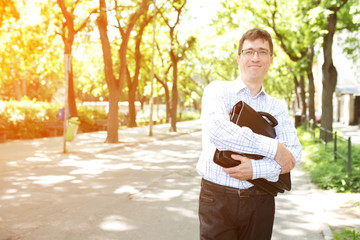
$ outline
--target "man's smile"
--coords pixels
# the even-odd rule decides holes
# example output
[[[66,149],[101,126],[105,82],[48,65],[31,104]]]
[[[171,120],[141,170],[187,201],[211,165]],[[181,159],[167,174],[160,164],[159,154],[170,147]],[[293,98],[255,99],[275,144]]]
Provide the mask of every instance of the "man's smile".
[[[251,64],[247,66],[250,68],[261,68],[261,65],[259,64]]]

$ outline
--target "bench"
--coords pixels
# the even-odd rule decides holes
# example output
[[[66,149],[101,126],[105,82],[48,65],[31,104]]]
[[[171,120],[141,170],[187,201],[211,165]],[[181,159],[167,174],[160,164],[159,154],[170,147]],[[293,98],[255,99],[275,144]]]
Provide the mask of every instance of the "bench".
[[[95,126],[99,129],[97,130],[102,130],[106,131],[107,129],[107,119],[95,119],[94,122],[95,120]]]
[[[49,137],[53,137],[60,136],[63,134],[64,122],[61,120],[49,120],[44,122],[44,126],[45,128],[48,132]]]

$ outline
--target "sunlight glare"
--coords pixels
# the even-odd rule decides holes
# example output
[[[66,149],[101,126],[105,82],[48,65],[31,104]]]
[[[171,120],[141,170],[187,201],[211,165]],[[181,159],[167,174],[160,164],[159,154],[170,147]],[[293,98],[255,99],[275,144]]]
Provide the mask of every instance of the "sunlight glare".
[[[132,186],[128,185],[123,185],[125,186],[122,186],[118,188],[113,192],[116,194],[122,194],[126,193],[133,194],[140,192],[137,189]]]
[[[196,211],[194,211],[184,208],[167,207],[164,208],[170,212],[176,213],[185,217],[197,219],[198,217],[198,215]]]
[[[40,24],[43,22],[42,17],[40,12],[40,8],[37,5],[33,4],[27,4],[26,9],[27,7],[27,11],[26,11],[24,16],[21,17],[24,19],[23,24],[30,26],[35,26]]]
[[[100,228],[107,231],[126,231],[136,229],[136,227],[128,223],[127,223],[125,218],[117,215],[113,215],[105,218],[103,222],[100,224]]]
[[[51,158],[44,156],[33,156],[35,157],[30,157],[26,158],[26,161],[37,162],[50,162],[52,161]]]
[[[45,186],[52,185],[70,180],[74,179],[75,177],[70,176],[66,175],[61,175],[63,176],[57,175],[51,175],[47,176],[43,176],[39,177],[33,176],[29,177],[30,180],[34,180],[33,182],[36,184],[44,185]]]
[[[174,198],[178,197],[182,195],[184,191],[182,190],[164,190],[161,192],[153,193],[149,193],[145,194],[144,198],[157,199],[164,201],[169,201]]]

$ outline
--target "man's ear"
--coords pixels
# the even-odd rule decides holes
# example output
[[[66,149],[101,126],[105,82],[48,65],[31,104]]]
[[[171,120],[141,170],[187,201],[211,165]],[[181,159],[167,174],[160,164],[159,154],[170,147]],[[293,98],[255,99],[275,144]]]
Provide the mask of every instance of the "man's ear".
[[[239,66],[240,63],[240,55],[237,55],[237,62]]]

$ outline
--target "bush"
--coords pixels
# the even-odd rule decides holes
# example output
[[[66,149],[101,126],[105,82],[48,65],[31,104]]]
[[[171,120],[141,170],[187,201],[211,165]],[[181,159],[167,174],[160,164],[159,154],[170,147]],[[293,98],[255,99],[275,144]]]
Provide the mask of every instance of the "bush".
[[[0,123],[6,130],[8,139],[28,139],[46,137],[48,136],[47,128],[46,130],[43,122],[51,120],[58,120],[59,109],[64,107],[58,104],[53,104],[45,102],[41,102],[25,99],[21,101],[0,101]],[[80,123],[80,129],[84,132],[94,131],[98,130],[94,123],[95,119],[107,119],[107,113],[102,109],[98,109],[87,106],[79,105],[78,108],[78,112]]]
[[[199,112],[189,111],[186,111],[182,112],[181,116],[178,116],[178,120],[181,121],[186,121],[195,120],[200,118],[200,114]]]
[[[21,101],[0,101],[0,129],[5,129],[7,133],[7,139],[28,139],[46,137],[48,136],[48,131],[45,127],[44,122],[58,120],[59,111],[63,106],[46,102],[41,102],[34,100],[24,99]],[[79,132],[88,132],[101,130],[101,127],[95,125],[95,120],[100,119],[107,119],[107,113],[105,109],[91,106],[77,104],[78,117],[80,121]],[[137,125],[142,126],[148,124],[149,120],[148,113],[140,112],[137,113]],[[189,111],[184,111],[179,121],[198,119],[200,115],[197,113]],[[153,121],[157,124],[161,123],[165,123],[166,112],[160,112],[159,115],[154,113]],[[128,118],[127,114],[119,112],[119,125],[126,125],[128,122]]]
[[[42,137],[46,133],[42,123],[47,120],[54,118],[57,116],[56,106],[43,102],[39,102],[24,99],[22,102],[12,101],[7,102],[1,101],[0,104],[0,118],[7,131],[7,139],[27,139],[31,138]]]
[[[360,192],[360,146],[352,146],[352,177],[350,183],[348,180],[347,163],[341,158],[334,159],[333,146],[332,142],[325,145],[316,141],[311,133],[306,131],[304,127],[300,127],[298,130],[298,135],[303,147],[303,159],[302,164],[309,173],[312,182],[321,188],[334,190],[338,192]],[[347,151],[347,147],[345,143],[338,142],[338,151],[345,155]]]
[[[92,107],[88,106],[80,105],[78,107],[78,114],[80,122],[80,126],[79,127],[82,132],[87,132],[96,131],[100,129],[95,125],[95,119],[107,119],[107,114],[105,110]]]

